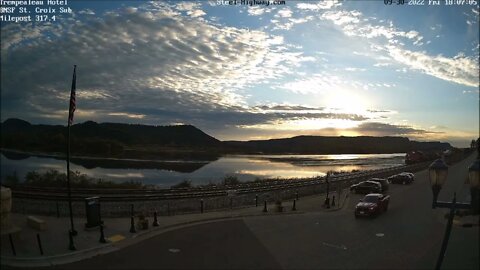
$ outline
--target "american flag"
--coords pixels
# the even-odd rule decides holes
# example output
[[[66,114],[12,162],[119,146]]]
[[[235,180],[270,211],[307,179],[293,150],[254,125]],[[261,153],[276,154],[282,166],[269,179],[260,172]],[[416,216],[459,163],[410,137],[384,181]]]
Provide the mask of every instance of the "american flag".
[[[69,126],[72,125],[73,121],[74,112],[76,108],[76,65],[74,65],[74,69],[72,81],[71,92],[69,108],[69,112],[68,123]]]

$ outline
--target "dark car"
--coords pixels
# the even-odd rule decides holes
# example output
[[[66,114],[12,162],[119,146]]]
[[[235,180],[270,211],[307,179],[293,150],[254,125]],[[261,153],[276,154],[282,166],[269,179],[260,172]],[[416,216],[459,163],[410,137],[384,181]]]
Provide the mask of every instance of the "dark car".
[[[350,187],[350,191],[354,193],[361,193],[365,194],[372,193],[381,193],[382,191],[382,187],[380,183],[372,181],[362,181],[361,183],[355,184]]]
[[[384,192],[388,190],[389,188],[389,183],[387,179],[379,178],[372,178],[367,181],[371,181],[376,182],[381,184],[382,188],[382,192]]]
[[[410,175],[406,173],[401,173],[399,174],[393,175],[387,178],[392,184],[411,184],[413,181],[413,177]]]
[[[414,174],[410,172],[403,172],[399,174],[406,175],[412,178],[412,181],[414,181]]]
[[[370,216],[377,215],[383,212],[388,210],[389,201],[391,196],[377,193],[372,194],[368,194],[356,205],[355,210],[355,217],[364,216]]]

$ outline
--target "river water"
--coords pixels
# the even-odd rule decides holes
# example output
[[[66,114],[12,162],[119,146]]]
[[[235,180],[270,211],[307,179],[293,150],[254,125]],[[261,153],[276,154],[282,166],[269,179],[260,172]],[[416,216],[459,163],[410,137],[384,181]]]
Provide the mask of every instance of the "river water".
[[[166,188],[188,179],[195,185],[213,183],[219,183],[228,175],[236,176],[240,181],[250,181],[259,178],[298,178],[324,176],[328,170],[339,171],[366,170],[404,165],[404,153],[397,154],[370,154],[326,155],[238,155],[222,156],[217,159],[202,161],[177,160],[157,161],[122,160],[110,159],[106,160],[84,159],[73,159],[70,164],[71,170],[80,172],[92,177],[121,182],[129,180],[140,181],[146,184],[154,184],[160,187]],[[22,182],[26,173],[32,171],[42,172],[51,169],[66,173],[66,161],[58,158],[22,155],[14,157],[1,153],[1,175],[2,181],[6,176],[16,174]]]

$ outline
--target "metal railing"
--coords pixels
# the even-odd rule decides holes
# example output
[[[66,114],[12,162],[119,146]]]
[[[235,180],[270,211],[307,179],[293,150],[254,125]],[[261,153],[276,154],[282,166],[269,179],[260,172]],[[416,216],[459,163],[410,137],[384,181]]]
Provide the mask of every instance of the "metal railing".
[[[227,196],[232,190],[237,195],[253,193],[259,193],[279,190],[294,189],[325,184],[325,177],[317,177],[316,178],[289,180],[268,180],[261,182],[249,182],[232,185],[225,185],[184,188],[156,189],[102,189],[80,188],[72,189],[72,200],[77,201],[82,201],[87,197],[96,196],[100,196],[102,201],[136,201],[169,200],[195,198],[202,198],[223,196]],[[351,184],[365,180],[374,177],[386,177],[404,171],[417,171],[428,167],[428,162],[416,164],[392,167],[386,168],[334,175],[330,179],[330,184],[334,183],[345,182]],[[54,201],[67,201],[66,189],[61,188],[20,186],[12,188],[12,197],[18,198]]]

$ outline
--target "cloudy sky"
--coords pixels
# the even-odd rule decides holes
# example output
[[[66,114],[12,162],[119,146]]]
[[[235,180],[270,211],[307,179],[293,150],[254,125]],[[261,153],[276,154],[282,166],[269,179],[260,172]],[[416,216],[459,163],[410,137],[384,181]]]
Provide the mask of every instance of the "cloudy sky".
[[[479,6],[387,6],[381,1],[286,1],[285,5],[219,5],[218,1],[181,2],[177,1],[87,1],[70,3],[73,14],[60,16],[53,23],[1,23],[1,119],[20,118],[35,123],[66,124],[72,68],[77,65],[77,100],[76,123],[85,121],[138,123],[158,125],[191,124],[222,140],[241,140],[289,137],[297,135],[402,136],[417,140],[445,140],[457,146],[465,146],[479,134]]]

